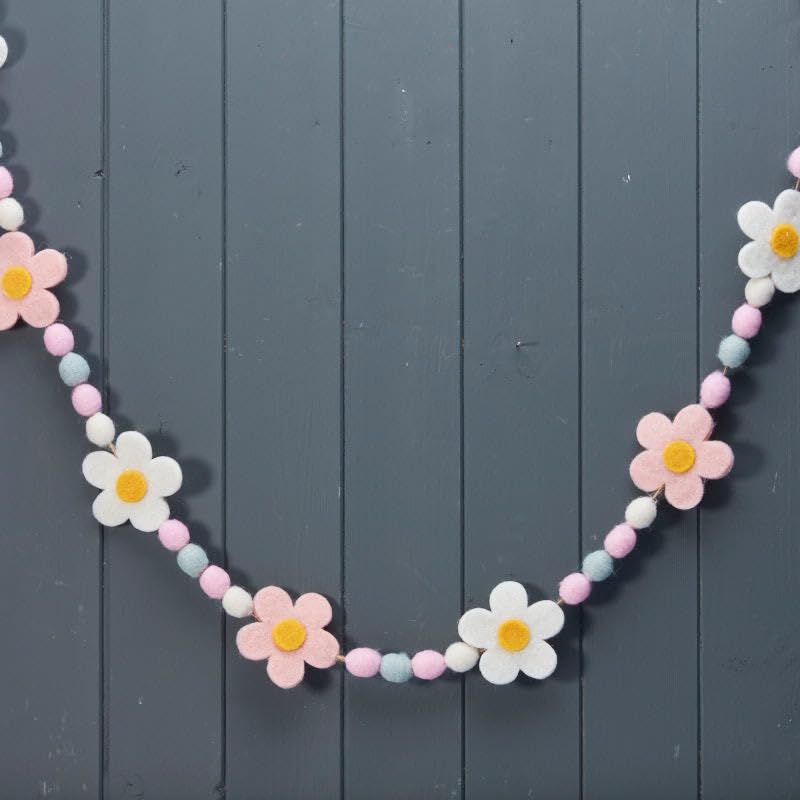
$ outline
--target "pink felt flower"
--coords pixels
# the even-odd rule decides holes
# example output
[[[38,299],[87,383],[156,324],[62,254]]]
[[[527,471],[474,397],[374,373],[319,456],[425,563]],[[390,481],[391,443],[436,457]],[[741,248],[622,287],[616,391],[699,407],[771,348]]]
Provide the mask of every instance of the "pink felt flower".
[[[703,479],[715,479],[723,477],[730,472],[734,459],[731,447],[720,441],[707,441],[713,427],[712,417],[702,405],[694,404],[683,408],[672,421],[662,413],[650,413],[641,419],[636,430],[637,441],[646,449],[635,457],[630,465],[630,476],[639,489],[649,492],[664,488],[666,500],[676,508],[685,510],[695,507],[702,498],[704,490]]]
[[[302,681],[306,663],[317,668],[327,668],[333,665],[339,652],[339,645],[336,639],[323,628],[330,623],[332,616],[331,604],[322,596],[316,593],[302,594],[294,604],[289,596],[281,587],[269,586],[258,591],[254,597],[254,615],[258,621],[247,625],[239,630],[236,639],[238,649],[245,658],[252,660],[268,660],[267,673],[272,681],[282,688],[293,688]]]
[[[46,249],[36,253],[33,242],[25,233],[11,232],[0,236],[0,330],[10,329],[20,317],[31,326],[41,328],[52,324],[59,315],[59,301],[48,289],[63,281],[67,273],[67,264],[65,256],[56,250]]]

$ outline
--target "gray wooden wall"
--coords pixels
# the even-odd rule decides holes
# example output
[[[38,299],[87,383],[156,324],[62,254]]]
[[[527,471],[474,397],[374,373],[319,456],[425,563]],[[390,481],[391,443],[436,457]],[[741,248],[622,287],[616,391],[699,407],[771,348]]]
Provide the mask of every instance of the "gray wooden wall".
[[[463,605],[481,604],[502,577],[521,578],[536,597],[553,595],[557,580],[600,542],[634,492],[627,476],[637,418],[654,408],[672,412],[693,399],[742,292],[735,211],[746,199],[771,199],[788,184],[782,159],[800,140],[800,3],[791,0],[279,0],[4,0],[0,19],[14,56],[0,76],[0,136],[38,244],[64,248],[71,262],[62,304],[122,426],[136,426],[185,466],[186,482],[177,510],[238,582],[325,592],[347,644],[413,650],[452,642]],[[94,492],[79,475],[87,443],[37,331],[21,329],[0,336],[0,491],[4,643],[0,657],[0,795],[4,798],[278,798],[490,798],[795,798],[800,796],[798,481],[800,477],[800,319],[795,298],[777,298],[718,428],[738,454],[732,479],[711,485],[700,513],[666,513],[612,580],[598,589],[557,640],[560,668],[551,681],[492,688],[476,674],[423,687],[346,679],[337,668],[284,693],[235,652],[235,631],[151,536],[126,528],[101,532],[88,513]]]

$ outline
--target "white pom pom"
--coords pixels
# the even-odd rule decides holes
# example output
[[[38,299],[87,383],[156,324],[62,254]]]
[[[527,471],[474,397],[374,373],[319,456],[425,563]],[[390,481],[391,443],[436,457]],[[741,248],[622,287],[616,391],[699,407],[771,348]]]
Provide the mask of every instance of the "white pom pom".
[[[479,653],[477,649],[463,642],[455,642],[450,645],[445,652],[444,657],[446,666],[452,671],[460,673],[466,672],[472,669],[476,664],[479,657]]]
[[[8,55],[8,45],[6,39],[0,35],[0,68],[4,65],[7,59]]]
[[[247,591],[240,587],[236,586],[231,586],[225,593],[222,599],[222,605],[227,614],[233,617],[242,618],[249,616],[252,612],[253,608],[253,601],[251,596]]]
[[[627,507],[625,513],[625,521],[633,528],[638,530],[649,527],[652,524],[656,517],[657,510],[655,501],[650,496],[642,496],[631,501]]]
[[[753,278],[748,281],[745,287],[745,297],[748,303],[755,307],[761,307],[769,303],[774,294],[775,288],[773,281],[770,277],[763,277],[761,278]]]
[[[96,413],[87,419],[86,424],[86,435],[88,440],[99,447],[106,447],[114,441],[115,435],[115,427],[113,422],[110,417],[102,413]]]
[[[8,231],[15,231],[24,223],[24,213],[22,207],[18,201],[10,196],[0,200],[0,227]]]

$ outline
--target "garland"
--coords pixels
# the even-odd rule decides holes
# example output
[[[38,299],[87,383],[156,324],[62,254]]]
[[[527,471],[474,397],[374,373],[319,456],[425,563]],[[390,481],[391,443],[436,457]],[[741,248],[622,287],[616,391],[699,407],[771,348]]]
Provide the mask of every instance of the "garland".
[[[149,439],[136,430],[117,433],[113,420],[104,412],[101,393],[91,382],[87,359],[74,351],[73,331],[59,319],[60,305],[52,290],[66,278],[68,267],[66,256],[53,249],[36,250],[31,239],[19,230],[25,221],[22,206],[13,197],[13,177],[7,168],[0,166],[0,227],[9,232],[0,236],[0,331],[11,329],[20,321],[43,330],[45,350],[57,358],[60,378],[70,389],[73,408],[84,419],[87,440],[98,448],[83,458],[82,471],[87,482],[99,491],[92,504],[92,515],[104,528],[128,524],[142,532],[156,532],[161,545],[176,554],[178,567],[233,618],[250,621],[238,630],[236,644],[243,658],[266,662],[266,673],[277,686],[291,689],[303,680],[306,665],[322,670],[340,663],[356,678],[380,676],[389,682],[432,681],[448,670],[463,674],[478,665],[482,676],[492,684],[508,684],[522,674],[535,679],[548,678],[557,666],[557,653],[548,642],[564,625],[564,606],[578,606],[589,597],[593,584],[613,575],[616,563],[634,549],[639,532],[652,526],[661,500],[678,509],[689,510],[700,504],[706,481],[725,477],[734,466],[733,450],[724,442],[710,439],[714,424],[710,411],[725,405],[731,390],[730,372],[744,365],[750,353],[749,340],[760,331],[763,308],[777,290],[791,294],[800,290],[800,147],[789,156],[788,169],[798,180],[794,188],[780,192],[772,207],[757,201],[748,202],[737,212],[740,229],[751,240],[739,250],[738,266],[749,279],[744,291],[746,302],[733,312],[731,334],[722,339],[717,354],[723,368],[708,375],[700,385],[699,402],[683,407],[672,419],[659,412],[648,413],[636,426],[636,438],[643,449],[629,465],[630,478],[643,495],[629,502],[622,521],[605,536],[603,548],[585,555],[581,568],[560,580],[557,599],[530,603],[525,587],[516,581],[502,581],[489,594],[488,607],[466,610],[458,624],[459,639],[443,651],[423,650],[412,656],[360,647],[343,654],[336,638],[326,629],[333,617],[330,602],[317,592],[304,593],[295,600],[280,586],[268,586],[253,593],[232,584],[227,570],[213,564],[182,521],[171,517],[167,499],[180,491],[183,478],[180,463],[168,456],[154,456]],[[0,36],[0,67],[6,61],[7,43]]]

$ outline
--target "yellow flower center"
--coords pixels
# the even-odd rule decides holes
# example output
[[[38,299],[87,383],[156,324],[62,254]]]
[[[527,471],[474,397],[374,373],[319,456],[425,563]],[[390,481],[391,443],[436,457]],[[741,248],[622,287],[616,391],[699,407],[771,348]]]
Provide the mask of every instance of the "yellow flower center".
[[[797,251],[800,243],[800,236],[793,225],[783,223],[773,227],[770,237],[770,246],[774,253],[781,258],[787,259],[793,257]]]
[[[147,491],[148,485],[145,476],[138,470],[129,469],[121,472],[116,482],[116,493],[120,500],[127,503],[136,503],[143,499]]]
[[[306,627],[296,619],[290,618],[279,622],[272,628],[272,638],[276,645],[281,651],[288,652],[294,651],[301,647],[306,638]]]
[[[3,292],[7,298],[14,300],[19,300],[23,298],[30,292],[32,284],[32,278],[30,272],[22,266],[11,266],[4,271],[1,283]]]
[[[691,469],[695,462],[696,456],[695,450],[688,442],[681,440],[675,440],[668,443],[663,450],[662,455],[665,466],[672,472],[678,474],[682,474]]]
[[[530,631],[528,626],[522,620],[516,619],[509,619],[500,624],[497,631],[497,639],[500,646],[507,651],[516,652],[521,650],[526,647],[530,639]]]

